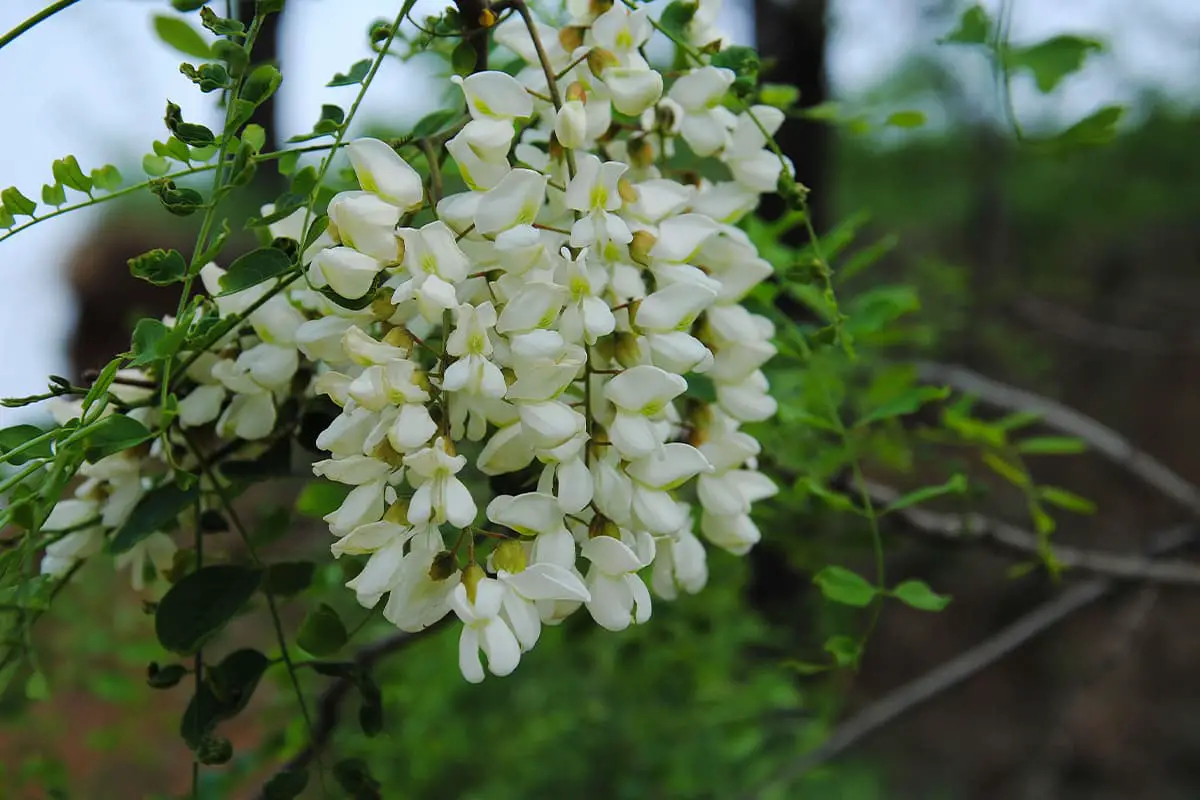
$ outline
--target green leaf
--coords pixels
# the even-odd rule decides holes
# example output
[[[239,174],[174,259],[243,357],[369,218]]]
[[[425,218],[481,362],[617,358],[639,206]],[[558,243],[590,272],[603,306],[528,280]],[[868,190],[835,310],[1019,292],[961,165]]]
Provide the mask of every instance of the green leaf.
[[[462,117],[462,112],[457,109],[443,109],[426,115],[414,125],[411,133],[414,138],[428,138],[439,134],[445,131]]]
[[[451,65],[452,71],[456,74],[464,77],[471,74],[474,70],[476,58],[475,49],[471,41],[463,39],[455,48],[452,52],[451,57]]]
[[[160,689],[172,688],[180,682],[188,673],[188,669],[178,664],[170,664],[162,668],[156,663],[152,662],[149,666],[147,673],[147,683],[151,688]]]
[[[194,11],[204,6],[208,0],[171,0],[172,7],[177,11],[186,12]]]
[[[43,185],[41,195],[43,204],[56,207],[63,205],[66,201],[65,191],[61,184],[57,183],[51,185],[47,184]]]
[[[660,24],[667,33],[679,38],[686,39],[687,28],[697,13],[699,3],[691,3],[675,0],[664,9],[660,18]]]
[[[23,445],[30,440],[43,435],[45,431],[35,426],[27,424],[23,424],[0,429],[0,457]],[[42,458],[49,458],[53,455],[52,442],[48,439],[43,442],[26,450],[11,458],[0,458],[1,461],[15,465],[22,465],[31,459]]]
[[[836,635],[828,638],[822,648],[831,655],[839,666],[847,667],[856,665],[861,655],[861,647],[858,641],[846,635]]]
[[[992,452],[983,452],[982,457],[983,462],[999,475],[1013,485],[1020,487],[1029,486],[1030,480],[1028,474],[1002,457]]]
[[[175,250],[154,249],[128,260],[130,271],[134,277],[156,285],[163,286],[182,281],[187,275],[187,265],[182,254]]]
[[[761,67],[761,61],[757,51],[750,47],[735,45],[726,48],[712,55],[710,64],[715,67],[730,69],[740,78],[754,78],[758,73]]]
[[[2,202],[0,202],[0,229],[11,229],[15,224],[14,216]]]
[[[322,603],[308,614],[301,626],[296,638],[297,644],[313,656],[327,656],[339,650],[347,641],[348,634],[336,611],[327,604]]]
[[[951,601],[950,597],[937,594],[924,582],[917,580],[907,580],[892,588],[891,595],[907,605],[916,609],[935,612],[943,610]]]
[[[923,112],[916,110],[905,110],[891,113],[886,121],[886,124],[893,127],[908,129],[921,127],[926,124],[926,117]]]
[[[915,505],[931,499],[949,494],[963,494],[967,489],[967,478],[962,474],[956,474],[943,484],[925,487],[906,494],[890,503],[884,508],[881,514],[885,514]]]
[[[151,318],[143,318],[136,324],[132,337],[132,366],[141,366],[151,363],[159,358],[159,347],[172,330],[159,320]]]
[[[184,489],[173,483],[157,487],[145,494],[134,508],[126,521],[108,542],[108,551],[114,554],[125,553],[154,533],[164,531],[173,526],[178,516],[194,504],[199,496],[198,485]]]
[[[246,126],[241,135],[242,142],[249,145],[254,153],[260,153],[266,142],[266,134],[265,130],[261,125],[255,124],[251,124]]]
[[[86,442],[86,458],[93,463],[104,457],[138,445],[153,438],[154,434],[140,422],[133,418],[122,414],[113,414],[100,419],[94,427],[90,427],[69,437],[64,444],[75,440],[81,433]]]
[[[301,768],[297,770],[286,770],[275,775],[263,786],[262,795],[263,800],[293,800],[301,795],[308,783],[309,777],[306,769]]]
[[[323,517],[335,510],[342,504],[349,492],[351,487],[341,484],[323,480],[314,480],[306,484],[297,499],[295,505],[296,512],[309,517],[318,518]]]
[[[913,413],[927,403],[932,401],[943,400],[949,396],[950,390],[945,387],[920,386],[911,388],[898,396],[874,409],[856,422],[854,427],[862,427],[884,419],[888,419]]]
[[[1120,106],[1105,106],[1044,143],[1056,149],[1068,149],[1074,147],[1100,146],[1112,141],[1116,134],[1116,126],[1123,116],[1126,108]]]
[[[172,587],[159,603],[155,618],[155,631],[160,643],[169,651],[186,654],[194,652],[228,623],[246,603],[258,588],[261,578],[261,570],[232,565],[210,565],[188,574]]]
[[[185,187],[178,187],[173,181],[161,179],[152,182],[150,186],[151,191],[169,212],[177,216],[187,216],[195,212],[204,205],[204,198],[198,191]]]
[[[40,671],[36,671],[27,679],[25,687],[25,691],[27,699],[34,701],[44,700],[50,697],[48,682],[44,674]]]
[[[821,499],[833,509],[842,511],[859,512],[852,499],[845,494],[828,488],[821,482],[806,476],[802,476],[795,482],[795,488],[813,495]]]
[[[1059,487],[1051,486],[1038,486],[1037,491],[1038,497],[1042,500],[1063,509],[1081,514],[1093,514],[1096,510],[1096,504],[1092,501]]]
[[[170,171],[170,163],[166,158],[153,154],[147,154],[143,156],[142,164],[143,170],[148,175],[156,177],[164,175]]]
[[[113,165],[109,164],[92,170],[90,174],[90,178],[94,186],[99,189],[106,192],[113,192],[120,188],[122,183],[122,176],[118,169]]]
[[[181,53],[195,58],[206,59],[212,57],[212,49],[201,33],[188,22],[181,18],[163,14],[156,14],[153,18],[154,29],[160,40]]]
[[[380,783],[372,777],[366,764],[362,759],[354,758],[348,758],[335,763],[332,770],[335,779],[348,796],[359,799],[380,797]]]
[[[251,103],[256,107],[271,97],[278,88],[282,80],[282,74],[277,68],[269,64],[264,64],[255,68],[245,80],[240,94],[241,98]]]
[[[1004,53],[1009,69],[1015,71],[1028,70],[1032,73],[1038,89],[1045,94],[1053,91],[1065,77],[1079,70],[1090,53],[1102,53],[1105,48],[1100,41],[1072,35],[1060,35],[1028,47],[1010,48]]]
[[[1030,513],[1033,520],[1037,533],[1042,536],[1047,536],[1054,532],[1057,526],[1055,521],[1041,506],[1037,501],[1030,504]]]
[[[164,122],[173,135],[184,144],[197,147],[205,147],[215,143],[215,137],[212,131],[204,125],[185,122],[182,117],[181,108],[175,103],[168,101],[164,117]]]
[[[197,67],[185,62],[180,65],[179,71],[199,87],[202,92],[207,93],[231,87],[232,80],[225,66],[218,63],[207,63],[201,64]]]
[[[1022,453],[1035,454],[1078,454],[1086,451],[1087,447],[1085,441],[1072,437],[1034,437],[1020,441],[1016,444],[1017,450]]]
[[[940,41],[944,43],[983,44],[987,43],[991,34],[992,24],[989,16],[984,8],[978,4],[965,10],[961,16],[957,27],[953,32]]]
[[[181,722],[181,734],[187,744],[194,749],[199,748],[204,740],[209,737],[218,723],[236,716],[247,706],[271,661],[259,651],[247,648],[238,650],[228,655],[217,665],[209,668],[206,681],[192,698]]]
[[[325,85],[329,87],[336,87],[354,85],[360,84],[364,80],[370,69],[372,61],[368,59],[364,59],[353,64],[346,74],[336,73],[334,77]]]
[[[209,8],[202,8],[200,14],[202,25],[207,29],[219,36],[240,36],[245,34],[245,27],[243,23],[235,19],[224,18],[220,17]]]
[[[227,271],[220,279],[221,295],[226,295],[240,291],[286,273],[292,268],[292,260],[284,251],[271,247],[262,247],[245,254],[234,260]]]
[[[36,203],[25,196],[16,187],[10,187],[0,192],[0,199],[8,213],[14,216],[33,216],[33,212],[36,208]]]
[[[64,186],[86,193],[90,193],[93,184],[90,178],[84,174],[75,156],[69,155],[61,159],[55,160],[52,164],[52,173],[56,181]]]
[[[863,607],[869,605],[877,594],[877,589],[865,579],[853,572],[842,567],[830,565],[824,568],[814,576],[813,580],[826,598],[834,602],[857,607]]]
[[[759,93],[759,102],[786,110],[792,108],[799,101],[800,93],[798,88],[789,84],[765,83],[760,86]]]
[[[310,561],[295,561],[269,564],[264,577],[263,586],[264,592],[277,596],[290,596],[298,594],[304,591],[311,585],[315,572],[316,564]]]

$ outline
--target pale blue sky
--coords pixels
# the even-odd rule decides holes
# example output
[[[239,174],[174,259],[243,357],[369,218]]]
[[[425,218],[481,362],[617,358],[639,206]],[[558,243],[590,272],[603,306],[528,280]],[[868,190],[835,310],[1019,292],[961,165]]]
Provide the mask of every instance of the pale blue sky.
[[[158,42],[151,31],[151,13],[168,7],[166,0],[85,0],[0,51],[0,67],[6,77],[0,84],[0,188],[14,184],[36,199],[55,159],[73,152],[85,169],[112,161],[136,179],[140,158],[154,138],[165,138],[161,120],[166,97],[180,104],[189,120],[216,122],[211,96],[200,95],[177,70],[180,57]],[[1192,100],[1200,73],[1200,0],[1017,0],[1012,32],[1015,41],[1035,41],[1065,30],[1108,40],[1112,51],[1069,80],[1051,99],[1038,96],[1031,84],[1019,79],[1014,90],[1023,116],[1075,119],[1101,104],[1133,98],[1141,88],[1154,87],[1185,102]],[[63,345],[73,312],[61,275],[63,258],[99,216],[90,209],[44,223],[0,245],[0,397],[42,391],[47,373],[66,371]],[[293,0],[282,57],[286,77],[280,95],[283,135],[309,130],[323,102],[348,103],[354,89],[322,89],[329,76],[368,55],[363,34],[370,20],[393,15],[397,0]],[[936,34],[921,23],[922,0],[832,0],[834,25],[829,62],[835,92],[850,97],[886,77],[914,47],[926,47]],[[390,63],[360,114],[360,122],[414,114],[437,105],[441,85]],[[45,0],[0,1],[0,32],[9,29],[44,5]],[[726,11],[727,29],[741,42],[750,38],[749,18],[734,3]],[[986,68],[962,52],[945,54],[965,75],[976,69],[986,86]],[[17,413],[0,408],[0,427],[11,424]],[[417,6],[436,11],[446,3],[424,0]]]

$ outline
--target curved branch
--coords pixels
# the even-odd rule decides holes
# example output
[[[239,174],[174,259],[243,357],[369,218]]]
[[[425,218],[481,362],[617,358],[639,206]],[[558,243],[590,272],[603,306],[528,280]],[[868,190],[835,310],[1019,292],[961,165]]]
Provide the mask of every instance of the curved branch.
[[[0,48],[3,48],[32,28],[48,19],[57,13],[79,2],[79,0],[58,0],[35,14],[19,24],[0,38]]]
[[[989,638],[916,679],[892,691],[837,726],[822,745],[785,765],[770,781],[747,794],[747,798],[759,797],[769,788],[795,779],[840,755],[864,739],[920,705],[955,687],[1016,650],[1035,637],[1071,615],[1114,591],[1119,584],[1110,578],[1096,578],[1071,588],[1055,598],[1041,605]],[[1157,536],[1147,555],[1156,556],[1179,550],[1194,542],[1200,532],[1193,523],[1164,531]]]
[[[944,384],[965,394],[976,396],[987,404],[1013,411],[1030,411],[1039,414],[1044,424],[1085,441],[1091,448],[1135,476],[1145,484],[1175,501],[1195,515],[1200,516],[1200,488],[1190,482],[1110,428],[1080,412],[1051,399],[993,380],[961,366],[921,361],[915,363],[921,380],[930,383]]]
[[[938,512],[916,507],[908,507],[893,512],[919,532],[958,542],[985,541],[1018,555],[1040,557],[1041,546],[1036,535],[1011,524],[975,513],[961,515]],[[1140,554],[1126,555],[1056,545],[1053,550],[1055,560],[1063,567],[1117,580],[1191,586],[1200,586],[1200,566],[1178,561],[1164,562]],[[902,494],[889,486],[867,481],[864,488],[878,504],[885,505],[899,498]]]

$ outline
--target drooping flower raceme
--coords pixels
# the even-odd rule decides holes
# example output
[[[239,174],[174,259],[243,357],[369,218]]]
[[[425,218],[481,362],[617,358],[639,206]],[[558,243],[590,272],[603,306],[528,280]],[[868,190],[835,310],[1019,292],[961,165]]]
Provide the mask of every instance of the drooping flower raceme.
[[[686,35],[706,46],[690,68],[664,74],[645,60],[653,26],[646,10],[571,1],[569,26],[560,31],[538,21],[531,31],[515,13],[493,36],[527,65],[515,76],[491,70],[456,79],[464,116],[443,138],[427,138],[442,154],[367,138],[345,147],[358,186],[332,196],[324,215],[303,209],[271,224],[272,237],[296,240],[296,270],[289,278],[227,291],[227,274],[214,263],[199,272],[211,300],[205,346],[185,350],[176,419],[185,433],[225,447],[264,449],[296,427],[307,409],[325,408],[329,421],[315,433],[316,475],[346,487],[343,502],[326,515],[335,555],[364,561],[347,585],[365,608],[384,604],[384,618],[412,632],[452,615],[461,622],[460,668],[469,681],[510,673],[548,625],[582,609],[604,628],[619,630],[651,619],[651,589],[664,600],[701,590],[707,580],[706,543],[740,555],[760,539],[751,508],[776,488],[756,467],[760,446],[742,427],[775,413],[763,365],[774,353],[772,324],[740,303],[772,270],[737,224],[792,167],[767,147],[783,113],[735,99],[733,71],[707,63],[720,37],[711,27],[714,5],[705,2]],[[60,532],[42,567],[58,575],[99,550],[141,497],[169,472],[161,444],[141,461],[115,455],[89,466],[91,482],[54,510],[46,529]],[[123,557],[139,577],[146,564],[167,567],[171,541],[158,533]],[[670,156],[686,151],[702,160],[679,170]],[[502,481],[506,493],[491,495],[488,481]]]

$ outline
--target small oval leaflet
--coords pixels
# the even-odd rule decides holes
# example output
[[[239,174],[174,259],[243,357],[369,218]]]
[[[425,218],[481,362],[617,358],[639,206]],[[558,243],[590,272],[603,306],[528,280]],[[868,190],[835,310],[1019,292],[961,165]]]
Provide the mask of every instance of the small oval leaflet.
[[[192,653],[230,621],[257,590],[262,572],[257,569],[233,565],[210,565],[190,573],[171,588],[159,603],[155,618],[155,632],[160,643],[170,651],[183,654]]]

